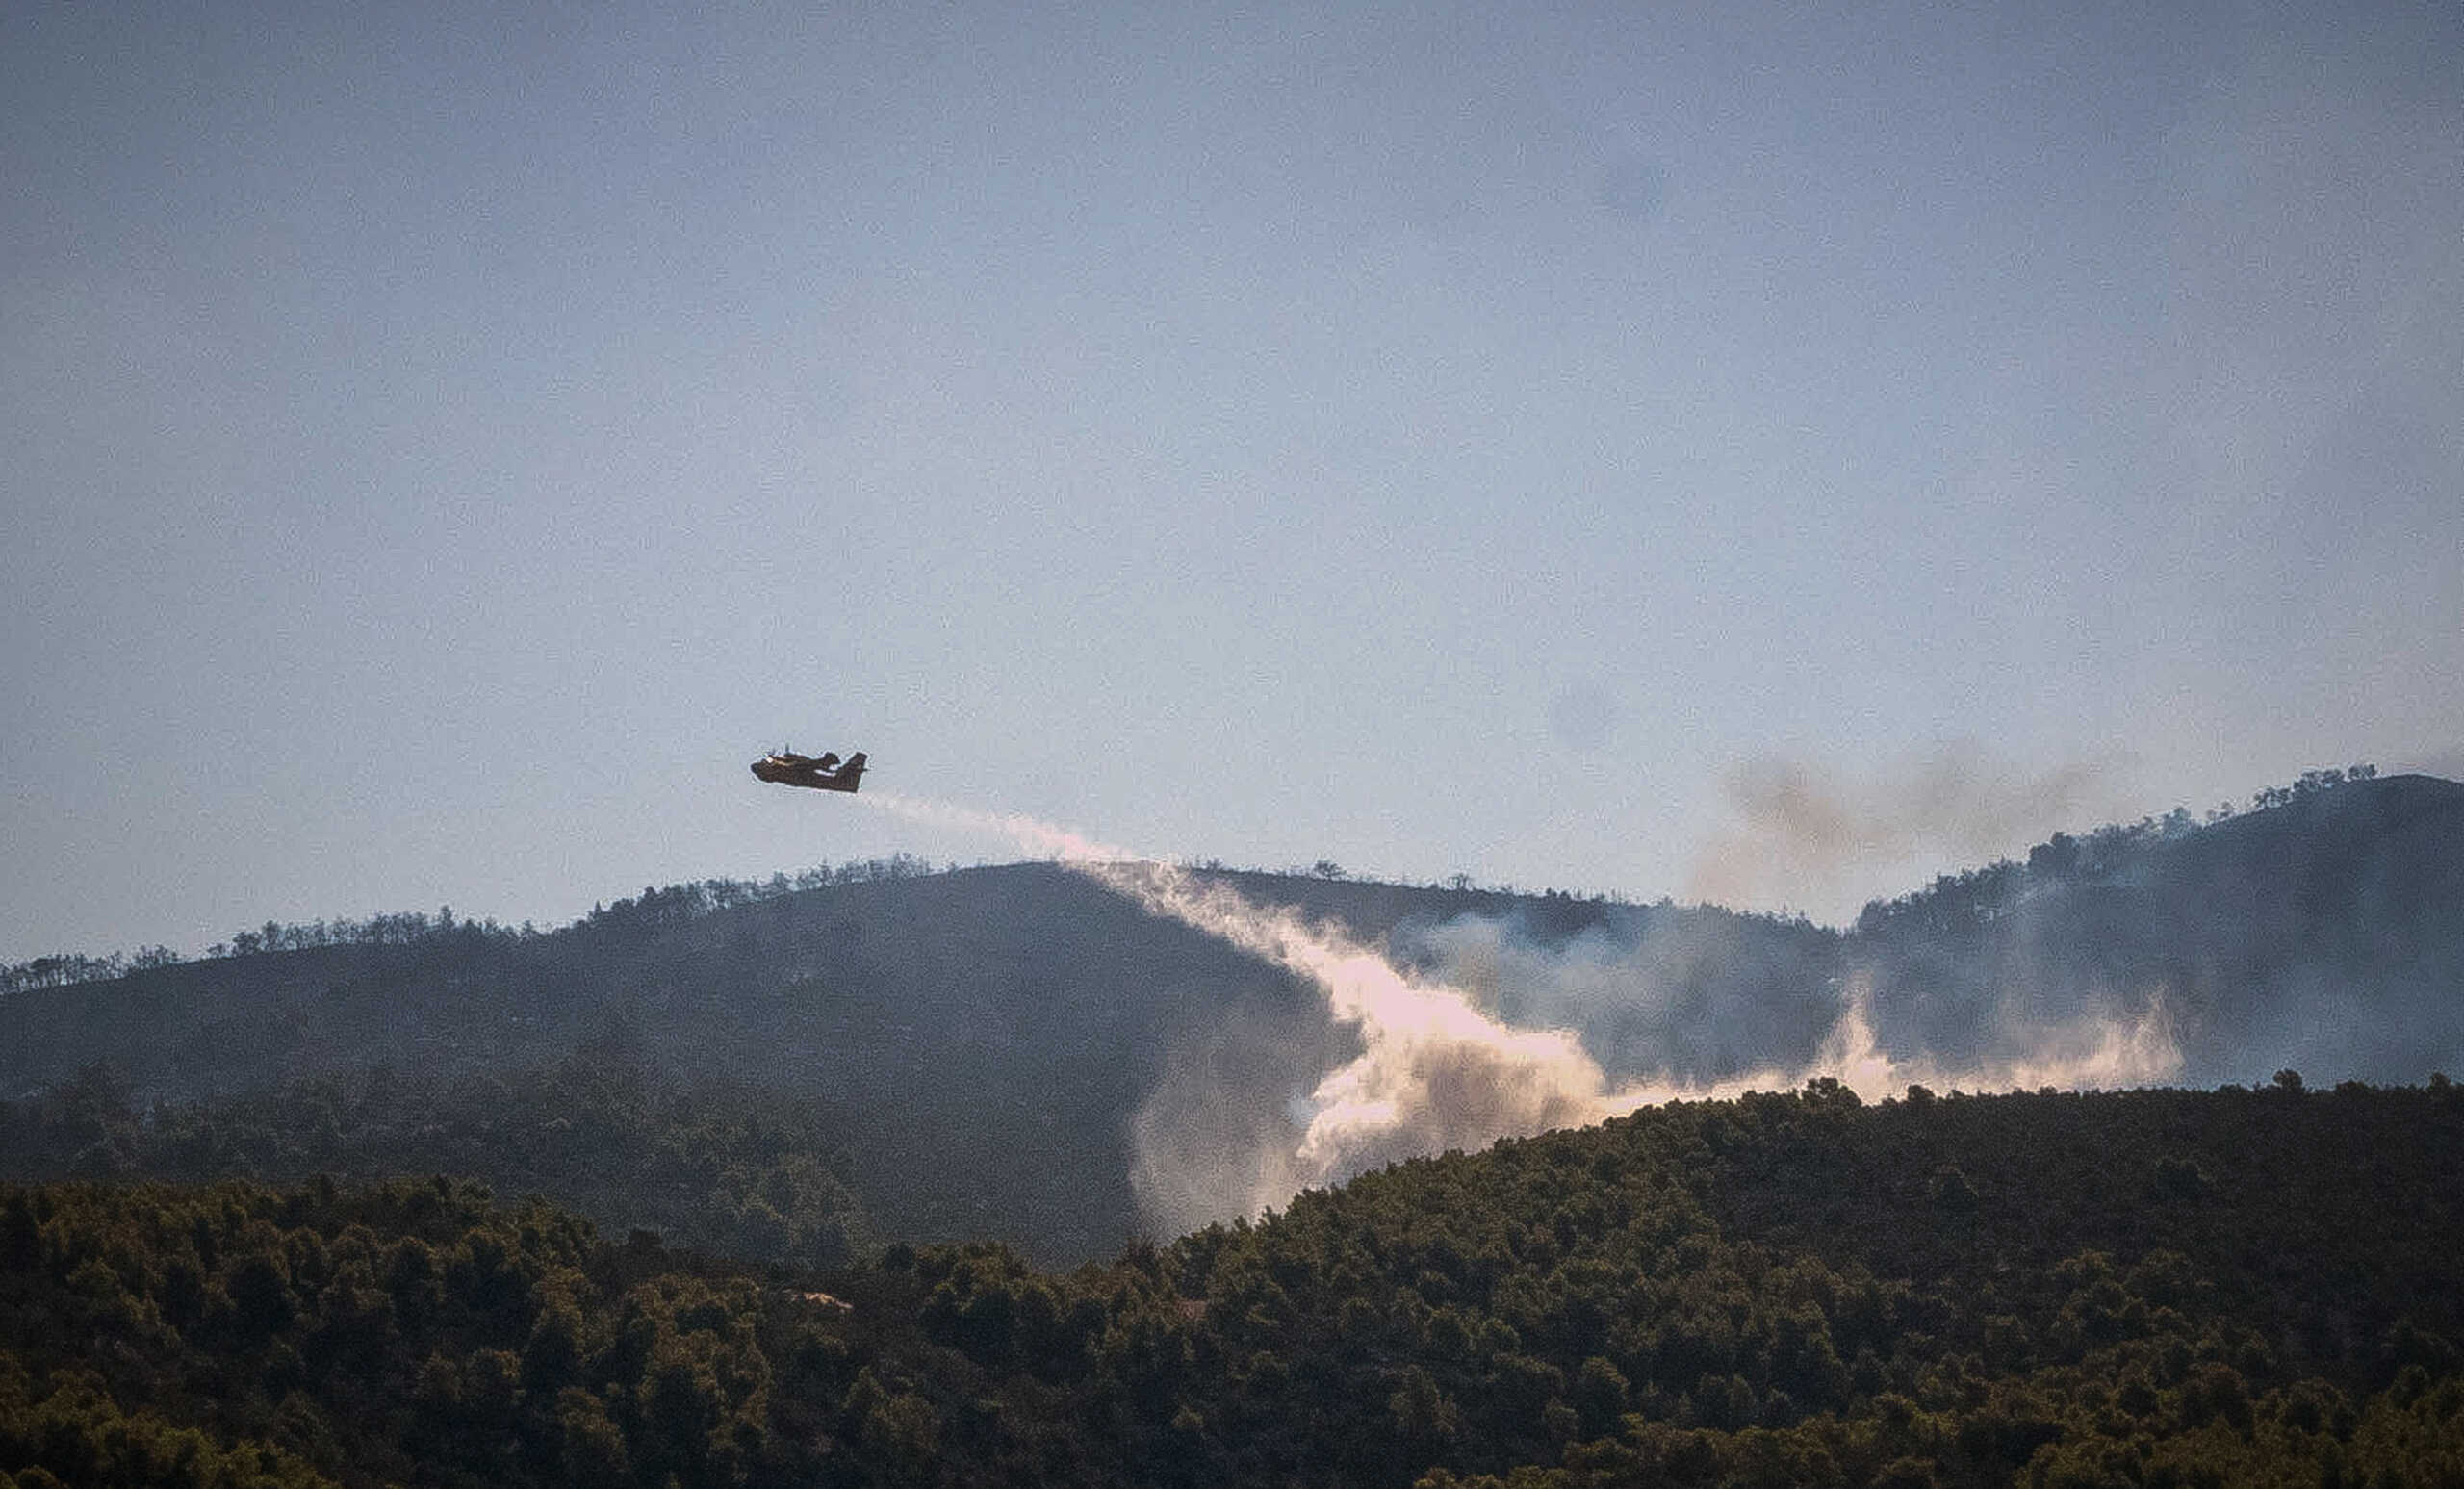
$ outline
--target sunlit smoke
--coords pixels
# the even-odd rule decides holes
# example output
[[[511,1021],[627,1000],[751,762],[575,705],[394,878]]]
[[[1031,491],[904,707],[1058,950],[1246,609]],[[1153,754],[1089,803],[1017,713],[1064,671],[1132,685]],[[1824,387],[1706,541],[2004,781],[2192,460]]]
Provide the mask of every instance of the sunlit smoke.
[[[1357,1034],[1360,1052],[1322,1076],[1295,1112],[1282,1112],[1279,1094],[1183,1089],[1139,1115],[1134,1184],[1151,1220],[1176,1229],[1260,1212],[1305,1188],[1334,1183],[1382,1164],[1621,1116],[1646,1104],[1788,1089],[1829,1074],[1871,1100],[1916,1083],[1981,1089],[2144,1084],[2179,1070],[2180,1053],[2159,1005],[2140,1020],[2042,1031],[2029,1057],[1949,1071],[1924,1060],[1897,1060],[1877,1045],[1867,987],[1853,986],[1817,1058],[1804,1069],[1770,1068],[1710,1084],[1654,1079],[1614,1086],[1573,1030],[1514,1028],[1484,1010],[1460,987],[1406,971],[1340,928],[1311,922],[1295,909],[1255,905],[1226,884],[1021,814],[993,813],[886,793],[859,799],[924,824],[1000,834],[1142,905],[1288,971],[1321,991],[1332,1020]]]
[[[1975,1091],[2118,1088],[2150,1084],[2176,1075],[2183,1065],[2179,1045],[2163,998],[2152,999],[2146,1011],[2132,1018],[2098,1017],[2036,1031],[2025,1054],[1947,1065],[1928,1056],[1897,1057],[1881,1048],[1873,1026],[1870,985],[1860,975],[1819,1053],[1802,1068],[1772,1066],[1713,1082],[1645,1080],[1622,1087],[1611,1103],[1620,1111],[1676,1100],[1726,1099],[1750,1091],[1789,1090],[1817,1077],[1832,1077],[1868,1101],[1895,1094],[1913,1085]]]

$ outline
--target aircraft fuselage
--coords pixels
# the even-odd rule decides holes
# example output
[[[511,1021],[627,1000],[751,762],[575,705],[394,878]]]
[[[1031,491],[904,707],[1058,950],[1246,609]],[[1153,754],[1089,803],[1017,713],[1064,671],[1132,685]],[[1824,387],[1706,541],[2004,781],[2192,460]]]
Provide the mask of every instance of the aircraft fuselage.
[[[852,793],[858,790],[865,767],[860,755],[834,769],[824,767],[818,760],[791,755],[773,755],[753,762],[750,768],[757,779],[770,783]]]

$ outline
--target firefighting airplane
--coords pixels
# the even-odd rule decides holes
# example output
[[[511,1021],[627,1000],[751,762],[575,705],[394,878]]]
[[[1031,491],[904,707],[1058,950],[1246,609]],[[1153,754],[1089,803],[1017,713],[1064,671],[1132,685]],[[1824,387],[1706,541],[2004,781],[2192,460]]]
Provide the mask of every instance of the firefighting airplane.
[[[765,783],[852,793],[857,791],[866,767],[866,755],[860,751],[842,761],[835,753],[828,753],[816,758],[801,756],[784,747],[751,764],[752,773]]]

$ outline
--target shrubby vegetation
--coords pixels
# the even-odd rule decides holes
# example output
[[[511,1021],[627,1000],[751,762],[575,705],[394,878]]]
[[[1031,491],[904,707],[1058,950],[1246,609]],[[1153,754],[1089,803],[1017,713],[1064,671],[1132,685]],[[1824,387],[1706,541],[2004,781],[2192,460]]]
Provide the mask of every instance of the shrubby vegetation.
[[[1921,1091],[1874,1106],[1836,1086],[1649,1111],[1603,1126],[1407,1164],[1295,1200],[1287,1211],[1056,1275],[996,1245],[886,1250],[823,1272],[760,1270],[672,1252],[645,1235],[612,1245],[567,1212],[452,1182],[0,1187],[0,1470],[21,1482],[551,1484],[1356,1484],[1542,1488],[1619,1484],[2451,1484],[2464,1481],[2463,1100],[2454,1089],[2308,1091],[2290,1073],[2263,1091],[1978,1097]]]

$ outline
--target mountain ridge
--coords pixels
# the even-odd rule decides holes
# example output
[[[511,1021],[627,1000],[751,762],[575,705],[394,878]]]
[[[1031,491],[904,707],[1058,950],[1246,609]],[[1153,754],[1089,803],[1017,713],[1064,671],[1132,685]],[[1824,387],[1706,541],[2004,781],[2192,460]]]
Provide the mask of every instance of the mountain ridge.
[[[1128,1176],[1138,1114],[1160,1093],[1200,1079],[1250,1098],[1271,1123],[1360,1046],[1314,989],[1200,932],[1161,918],[1061,865],[1025,863],[826,886],[685,914],[653,891],[561,931],[523,937],[462,924],[397,945],[330,946],[218,958],[0,997],[0,1096],[26,1094],[105,1061],[142,1103],[224,1096],[310,1076],[385,1067],[444,1080],[544,1066],[611,1026],[629,1032],[653,1065],[679,1080],[729,1080],[826,1099],[847,1117],[856,1181],[889,1234],[950,1238],[999,1232],[1054,1258],[1105,1254],[1142,1226]],[[2464,1052],[2464,784],[2401,776],[2347,783],[2203,827],[2114,839],[2119,854],[2087,873],[2054,855],[1944,878],[1841,929],[1717,909],[1230,870],[1189,871],[1347,930],[1418,974],[1450,981],[1514,1024],[1576,1029],[1608,1080],[1716,1081],[1818,1065],[1853,988],[1866,989],[1878,1044],[1976,1070],[2046,1032],[2163,1014],[2180,1045],[2180,1082],[2257,1081],[2286,1065],[2323,1079],[2418,1080]]]

